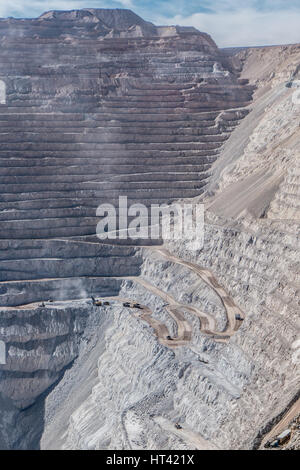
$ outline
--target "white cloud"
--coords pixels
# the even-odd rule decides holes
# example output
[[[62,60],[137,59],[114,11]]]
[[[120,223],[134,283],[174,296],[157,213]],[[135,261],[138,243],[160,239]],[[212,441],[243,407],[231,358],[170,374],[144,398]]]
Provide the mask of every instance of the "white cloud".
[[[41,13],[53,9],[71,9],[79,7],[85,2],[76,0],[72,1],[66,0],[59,1],[61,2],[49,0],[44,1],[42,0],[14,0],[13,4],[9,4],[6,0],[0,0],[0,14],[2,17],[11,16],[21,16],[28,17],[28,13],[32,11],[34,16],[36,12]]]
[[[124,7],[130,8],[133,7],[133,3],[132,0],[118,0],[120,4],[121,3]]]
[[[220,47],[234,46],[267,45],[295,43],[300,42],[300,9],[286,10],[277,10],[269,12],[246,8],[233,11],[222,11],[210,14],[204,13],[198,13],[188,16],[182,16],[178,15],[172,18],[168,18],[158,17],[156,22],[168,24],[177,24],[189,26],[193,26],[200,30],[210,34]],[[235,0],[231,1],[235,4]]]

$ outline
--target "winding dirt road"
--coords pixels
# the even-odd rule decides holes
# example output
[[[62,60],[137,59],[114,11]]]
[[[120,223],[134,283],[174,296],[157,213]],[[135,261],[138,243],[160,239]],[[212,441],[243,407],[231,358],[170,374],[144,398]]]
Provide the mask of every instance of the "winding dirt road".
[[[218,448],[213,444],[205,439],[199,434],[189,429],[185,426],[179,430],[176,429],[173,422],[161,416],[154,417],[154,420],[163,430],[169,433],[176,435],[179,439],[183,441],[187,444],[189,449],[206,450],[218,450]]]
[[[216,334],[226,336],[231,336],[240,327],[241,321],[236,319],[236,314],[243,318],[245,317],[241,309],[237,306],[233,300],[225,290],[218,282],[214,275],[208,269],[199,267],[199,266],[193,263],[185,261],[173,255],[165,249],[160,247],[152,249],[168,260],[174,263],[182,265],[187,268],[194,272],[210,287],[214,290],[221,300],[225,308],[227,316],[228,322],[227,326],[226,331],[222,332],[211,332],[212,334]]]
[[[183,346],[191,342],[193,329],[191,324],[185,319],[185,313],[188,312],[200,319],[200,329],[203,334],[212,338],[217,342],[227,342],[241,325],[241,320],[235,319],[238,314],[242,320],[245,317],[243,313],[210,271],[195,264],[181,259],[173,255],[163,248],[159,247],[152,247],[150,248],[162,257],[173,263],[181,265],[197,274],[197,276],[209,286],[218,295],[222,302],[226,311],[227,317],[227,324],[224,331],[217,331],[215,318],[211,315],[200,310],[194,306],[180,303],[168,293],[165,292],[141,277],[124,277],[124,279],[134,281],[156,296],[161,298],[167,305],[163,306],[167,312],[176,323],[177,334],[171,340],[167,338],[172,336],[164,323],[154,318],[153,313],[149,307],[142,305],[142,310],[135,310],[134,315],[149,324],[153,329],[160,343],[170,348],[174,348],[179,346]],[[5,309],[26,309],[39,308],[41,303],[35,302],[30,304],[17,307],[5,307]],[[106,300],[124,302],[137,302],[138,300],[127,299],[119,297],[107,297]],[[52,303],[44,302],[46,308],[52,308],[57,307],[60,302],[54,302]]]
[[[187,345],[191,342],[193,329],[191,325],[185,318],[184,313],[188,312],[200,319],[200,329],[203,334],[212,338],[217,342],[227,342],[233,334],[237,331],[243,321],[236,319],[237,314],[243,320],[244,314],[209,270],[202,268],[195,264],[180,259],[173,255],[163,248],[153,247],[152,250],[173,263],[179,264],[196,273],[208,286],[214,290],[221,300],[226,311],[227,317],[227,324],[224,331],[217,331],[215,318],[211,315],[200,310],[197,307],[180,303],[169,294],[155,286],[148,281],[140,277],[131,277],[125,278],[132,280],[167,303],[164,308],[176,323],[177,329],[177,335],[171,339],[168,339],[171,335],[166,325],[153,317],[153,312],[145,305],[141,305],[142,309],[135,311],[134,316],[148,323],[153,329],[160,343],[170,348]],[[120,297],[106,298],[123,302],[135,302],[138,300],[126,299]]]
[[[184,312],[188,311],[200,319],[200,328],[203,334],[211,337],[218,342],[226,342],[237,331],[241,324],[242,320],[235,319],[237,315],[243,320],[244,314],[225,290],[210,271],[190,262],[184,261],[168,252],[165,248],[153,247],[152,250],[173,263],[179,264],[196,273],[208,286],[214,290],[221,300],[226,311],[227,317],[227,325],[225,331],[217,331],[215,318],[193,306],[183,304],[177,301],[169,294],[163,291],[141,277],[133,278],[136,282],[155,295],[163,299],[167,304],[164,308],[176,322],[177,326],[177,336],[170,340],[166,339],[169,333],[166,333],[167,327],[160,322],[152,317],[148,308],[145,316],[140,314],[140,318],[147,321],[154,329],[159,339],[160,343],[172,348],[184,345],[190,342],[192,338],[192,327],[189,322],[185,319]]]
[[[290,408],[283,416],[282,418],[271,430],[263,439],[260,447],[264,447],[264,446],[268,441],[272,441],[273,440],[280,434],[289,427],[290,424],[296,416],[297,417],[300,413],[300,397]]]

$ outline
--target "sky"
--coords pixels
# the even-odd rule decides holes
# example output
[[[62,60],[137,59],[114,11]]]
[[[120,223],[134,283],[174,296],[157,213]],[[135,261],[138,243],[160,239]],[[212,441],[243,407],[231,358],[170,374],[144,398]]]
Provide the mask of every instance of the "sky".
[[[209,33],[220,47],[239,46],[254,46],[295,43],[300,42],[300,0],[117,0],[4,0],[0,0],[0,17],[36,17],[46,11],[53,10],[63,10],[87,8],[129,8],[146,20],[159,25],[167,25],[176,24],[188,26],[194,26],[201,31]]]

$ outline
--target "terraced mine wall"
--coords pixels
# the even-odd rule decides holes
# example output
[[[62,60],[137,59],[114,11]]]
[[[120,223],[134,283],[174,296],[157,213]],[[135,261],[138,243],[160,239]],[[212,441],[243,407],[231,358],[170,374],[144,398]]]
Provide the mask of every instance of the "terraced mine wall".
[[[299,414],[299,348],[300,344],[299,305],[299,128],[298,124],[299,108],[292,97],[299,75],[300,46],[295,46],[243,50],[239,54],[244,62],[242,77],[250,77],[257,89],[250,113],[229,137],[212,169],[212,175],[200,200],[207,206],[203,249],[190,250],[190,241],[148,247],[139,252],[143,259],[139,277],[126,279],[117,298],[107,311],[112,322],[96,334],[92,344],[97,349],[86,350],[75,362],[73,371],[67,371],[59,386],[47,397],[45,411],[45,426],[41,442],[41,448],[86,449],[143,449],[248,449],[257,448],[278,435],[279,424],[282,432]],[[121,301],[128,298],[137,301],[144,307],[143,311],[124,308]],[[295,432],[286,448],[297,448],[300,433]],[[96,363],[96,375],[87,379],[83,370]],[[58,405],[65,395],[69,398],[68,404]],[[75,370],[79,381],[75,384],[71,379]],[[83,397],[79,390],[85,385],[87,390]],[[178,421],[183,428],[177,431],[174,425]]]
[[[44,394],[58,381],[77,356],[90,318],[94,318],[92,303],[80,305],[76,301],[94,295],[109,297],[118,295],[125,279],[140,276],[144,257],[136,246],[100,244],[95,235],[97,222],[96,209],[102,202],[118,205],[119,196],[127,196],[129,203],[165,203],[201,195],[210,180],[212,164],[217,161],[224,143],[249,111],[246,107],[251,101],[253,86],[238,76],[238,66],[220,51],[209,36],[192,28],[170,27],[156,27],[126,10],[85,10],[78,12],[50,12],[35,20],[0,20],[0,163],[0,306],[0,340],[6,343],[7,363],[0,366],[0,392],[7,411],[1,425],[3,447],[39,446],[39,431],[23,439],[23,426],[12,432],[17,415],[25,427],[31,417],[28,406],[43,407]]]
[[[250,101],[252,89],[237,77],[233,70],[223,67],[227,62],[209,36],[193,29],[175,28],[157,28],[145,22],[131,12],[106,13],[102,10],[45,15],[36,20],[1,20],[1,78],[6,88],[5,104],[1,104],[0,167],[0,215],[2,223],[0,239],[2,281],[27,280],[41,278],[72,277],[69,244],[61,241],[50,244],[44,240],[94,236],[97,223],[96,210],[99,204],[108,202],[117,206],[119,195],[128,196],[128,203],[137,202],[146,204],[166,202],[201,194],[209,178],[211,165],[217,158],[222,145],[232,130],[248,112],[243,107]],[[73,273],[76,277],[93,275],[116,275],[116,270],[100,263],[95,267],[94,253],[89,259],[83,253],[93,248],[78,243],[75,250],[78,261]],[[130,256],[127,275],[138,273]],[[8,247],[7,240],[18,239],[18,250]],[[113,256],[111,248],[103,248],[109,256]],[[84,258],[84,273],[80,267]],[[116,13],[119,19],[115,30]],[[136,37],[130,37],[134,28]]]

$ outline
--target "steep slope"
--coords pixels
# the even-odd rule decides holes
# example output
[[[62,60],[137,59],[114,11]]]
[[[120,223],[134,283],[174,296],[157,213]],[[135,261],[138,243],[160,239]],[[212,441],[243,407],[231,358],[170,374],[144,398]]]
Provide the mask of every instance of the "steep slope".
[[[100,203],[118,204],[118,196],[127,196],[128,204],[135,202],[147,204],[165,202],[201,194],[209,178],[211,165],[218,158],[222,144],[247,112],[245,108],[251,98],[252,89],[245,80],[240,81],[234,69],[209,36],[192,28],[156,27],[127,10],[82,10],[67,12],[49,12],[34,20],[0,20],[1,44],[0,58],[2,92],[0,110],[0,217],[2,222],[0,236],[0,277],[1,328],[0,339],[6,346],[6,364],[0,365],[1,375],[0,389],[4,398],[12,401],[12,405],[23,409],[29,406],[59,378],[78,353],[78,342],[86,326],[76,327],[76,305],[72,301],[95,295],[110,296],[118,294],[123,278],[140,275],[142,256],[135,247],[100,244],[95,236],[97,222],[96,209]],[[74,310],[74,319],[63,327],[63,335],[53,319],[63,307],[47,300],[71,300],[64,308]],[[44,333],[40,335],[38,324],[42,316]]]
[[[35,20],[0,20],[3,46],[0,55],[6,91],[1,109],[1,217],[5,224],[1,236],[1,311],[0,338],[7,346],[7,364],[0,366],[1,408],[0,445],[9,448],[78,449],[130,449],[251,448],[259,446],[262,438],[299,397],[299,228],[298,193],[299,157],[297,84],[300,59],[298,46],[244,50],[232,58],[218,50],[210,37],[191,28],[155,27],[125,10],[86,10],[67,12],[50,12]],[[129,202],[170,202],[178,199],[206,203],[206,220],[203,249],[191,250],[187,240],[160,246],[148,240],[147,247],[122,244],[100,244],[95,237],[96,207],[102,202],[116,203],[119,195],[127,195]],[[87,298],[95,294],[110,304],[97,307]],[[140,302],[141,309],[124,306],[124,302]],[[254,84],[257,88],[254,101],[249,106]],[[23,39],[16,47],[16,33]],[[272,64],[265,68],[258,65],[268,61]],[[173,425],[180,421],[182,432]]]
[[[164,248],[149,248],[141,253],[144,259],[139,278],[125,281],[120,295],[140,302],[152,310],[153,330],[149,330],[142,313],[113,305],[114,321],[105,338],[105,352],[100,354],[88,397],[84,400],[78,398],[77,385],[70,386],[66,377],[61,384],[61,388],[49,396],[46,405],[46,426],[42,441],[42,448],[140,449],[219,448],[256,448],[283,415],[292,420],[298,409],[295,403],[299,396],[299,342],[300,334],[299,311],[299,215],[296,204],[299,198],[297,187],[299,157],[298,120],[299,106],[295,101],[298,62],[295,58],[296,46],[290,46],[283,58],[281,48],[247,51],[242,75],[255,81],[258,88],[250,113],[236,129],[222,148],[221,155],[212,168],[212,177],[203,196],[197,199],[206,203],[206,218],[204,248],[194,252],[185,241],[169,244]],[[273,75],[264,77],[255,61],[256,55],[263,61],[264,52],[267,58],[273,57]],[[226,332],[230,326],[228,306],[238,308],[230,335]],[[60,399],[62,390],[68,394],[71,404],[53,408]],[[195,273],[210,273],[218,282],[211,286]],[[223,342],[209,332],[217,326],[218,332],[223,332]],[[89,359],[77,360],[76,369],[80,371]],[[183,427],[182,433],[173,426],[177,420]],[[169,333],[173,340],[160,341]],[[215,290],[226,293],[222,300]],[[295,436],[290,446],[297,446]],[[290,86],[291,74],[295,84]],[[166,248],[173,253],[166,256]],[[289,72],[284,74],[288,62]]]

